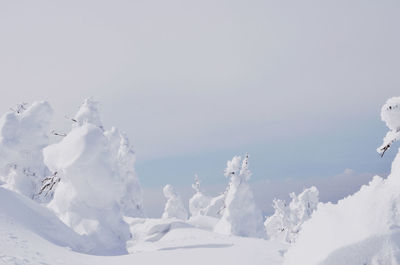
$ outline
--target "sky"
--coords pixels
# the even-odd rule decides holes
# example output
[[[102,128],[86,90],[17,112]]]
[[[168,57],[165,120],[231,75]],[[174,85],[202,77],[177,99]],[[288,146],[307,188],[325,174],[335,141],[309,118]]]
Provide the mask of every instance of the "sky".
[[[67,132],[70,125],[64,116],[73,116],[84,98],[91,97],[99,101],[105,127],[115,126],[127,133],[137,153],[137,171],[144,189],[160,192],[163,185],[169,183],[182,188],[190,186],[197,172],[206,187],[223,187],[227,182],[223,175],[226,162],[234,156],[249,153],[253,185],[291,179],[300,187],[311,180],[328,180],[347,172],[347,181],[360,185],[367,180],[356,176],[388,174],[395,150],[391,150],[382,158],[375,152],[387,130],[380,118],[380,108],[389,97],[400,95],[400,37],[398,30],[400,23],[400,2],[392,0],[372,1],[338,0],[334,1],[210,0],[197,1],[181,0],[49,1],[0,0],[0,113],[20,102],[48,100],[55,110],[54,131]]]

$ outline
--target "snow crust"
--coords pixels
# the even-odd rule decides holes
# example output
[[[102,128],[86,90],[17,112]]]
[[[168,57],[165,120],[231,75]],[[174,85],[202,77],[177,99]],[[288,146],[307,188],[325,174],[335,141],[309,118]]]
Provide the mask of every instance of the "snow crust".
[[[0,182],[5,183],[7,188],[17,192],[37,201],[47,201],[48,199],[38,196],[41,186],[41,180],[50,173],[43,161],[42,149],[49,144],[49,139],[48,134],[53,112],[52,108],[48,102],[43,101],[41,102],[35,102],[30,105],[26,104],[19,104],[16,109],[11,110],[3,115],[0,119]]]

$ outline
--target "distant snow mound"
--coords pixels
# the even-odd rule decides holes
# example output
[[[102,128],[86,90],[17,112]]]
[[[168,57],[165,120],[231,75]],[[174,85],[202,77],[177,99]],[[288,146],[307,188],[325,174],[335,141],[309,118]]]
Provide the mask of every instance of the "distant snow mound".
[[[162,217],[163,219],[174,218],[184,220],[188,219],[188,213],[184,206],[182,201],[179,195],[177,194],[172,186],[168,184],[163,189],[164,196],[168,199],[167,200],[164,211]]]
[[[317,264],[332,265],[350,264],[355,265],[369,265],[400,264],[400,149],[392,164],[391,173],[386,180],[376,175],[369,184],[362,186],[360,190],[354,194],[341,200],[336,204],[319,204],[317,209],[309,220],[304,223],[302,229],[296,242],[285,255],[284,265],[304,264],[311,265]],[[388,100],[382,108],[381,116],[390,129],[384,140],[384,146],[397,140],[400,123],[400,98],[393,98]],[[378,148],[378,152],[382,153],[384,149]],[[388,136],[396,136],[389,141]]]
[[[252,173],[248,168],[248,154],[246,157],[242,160],[240,156],[235,156],[232,160],[227,162],[227,166],[225,170],[225,176],[230,178],[229,188],[226,194],[224,205],[225,207],[222,217],[215,227],[215,231],[222,234],[249,237],[265,237],[265,229],[263,223],[263,218],[260,211],[255,204],[254,197],[248,182]]]
[[[105,132],[100,121],[96,104],[90,100],[86,100],[76,116],[73,128],[60,142],[46,147],[43,152],[45,164],[60,180],[54,192],[54,198],[48,206],[57,213],[62,221],[71,227],[78,233],[89,237],[98,244],[93,252],[105,255],[109,255],[126,253],[125,243],[130,237],[129,228],[122,216],[143,216],[141,187],[134,171],[135,156],[126,136],[114,128]]]
[[[17,106],[17,108],[4,114],[0,119],[0,182],[4,182],[6,187],[37,201],[43,199],[37,196],[41,186],[41,181],[50,173],[43,161],[42,149],[49,144],[48,133],[53,111],[48,102],[35,102],[30,105],[24,103]]]
[[[312,214],[316,209],[319,201],[318,197],[319,193],[316,187],[313,187],[306,189],[297,196],[295,193],[291,193],[290,196],[292,200],[288,206],[285,201],[274,199],[274,207],[275,211],[273,215],[267,218],[265,222],[266,231],[269,238],[290,243],[294,243],[301,228],[303,223],[310,218]]]

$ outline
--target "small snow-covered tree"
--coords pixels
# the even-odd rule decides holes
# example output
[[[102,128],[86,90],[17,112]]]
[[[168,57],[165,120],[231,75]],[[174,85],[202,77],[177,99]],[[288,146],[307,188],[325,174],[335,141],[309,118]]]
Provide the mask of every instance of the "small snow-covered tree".
[[[266,219],[265,224],[266,231],[269,238],[286,242],[291,243],[295,241],[303,223],[310,218],[312,214],[316,209],[319,201],[318,197],[319,193],[316,187],[313,187],[306,189],[297,196],[295,193],[290,193],[291,201],[288,206],[285,201],[275,199],[273,202],[273,206],[275,210],[274,214]]]
[[[182,201],[180,197],[175,191],[172,185],[167,184],[163,189],[164,196],[168,199],[167,200],[162,217],[162,218],[166,219],[167,218],[175,218],[185,220],[188,218],[188,213],[184,206]]]
[[[381,113],[381,118],[386,124],[389,130],[383,140],[383,144],[377,148],[377,152],[383,156],[386,151],[390,148],[392,144],[400,139],[400,97],[393,97],[388,99],[386,103],[382,106]]]
[[[196,192],[193,196],[189,201],[189,209],[191,216],[195,217],[196,216],[200,215],[204,215],[207,207],[210,203],[211,199],[210,197],[204,195],[200,190],[200,181],[197,174],[195,176],[195,182],[192,186],[192,187]]]
[[[16,108],[12,108],[0,118],[0,182],[3,182],[10,189],[41,202],[46,202],[48,198],[43,198],[36,196],[42,186],[41,182],[50,172],[43,161],[42,149],[49,144],[48,133],[51,119],[53,114],[53,110],[48,102],[35,102],[30,105],[26,103],[19,104]]]
[[[260,211],[255,204],[254,197],[248,182],[251,176],[251,173],[248,167],[249,156],[247,154],[243,160],[239,156],[235,156],[232,160],[227,162],[227,166],[225,170],[225,176],[230,178],[229,187],[225,199],[225,208],[222,217],[215,227],[215,231],[220,233],[251,237],[265,237],[265,232],[263,224],[263,219]]]

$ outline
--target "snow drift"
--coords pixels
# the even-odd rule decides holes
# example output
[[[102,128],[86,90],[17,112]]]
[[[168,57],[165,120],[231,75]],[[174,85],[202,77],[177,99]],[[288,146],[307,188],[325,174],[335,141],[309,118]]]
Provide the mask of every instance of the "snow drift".
[[[297,240],[293,247],[286,253],[284,265],[297,264],[333,264],[337,265],[342,264],[362,265],[369,264],[379,265],[386,264],[400,264],[400,149],[392,164],[391,173],[386,180],[376,175],[371,182],[363,187],[353,195],[341,200],[336,204],[319,204],[311,219],[305,222]],[[388,126],[390,130],[384,140],[384,147],[392,144],[398,138],[394,137],[400,129],[400,98],[390,98],[382,108],[381,116]],[[384,153],[382,147],[377,150]]]

